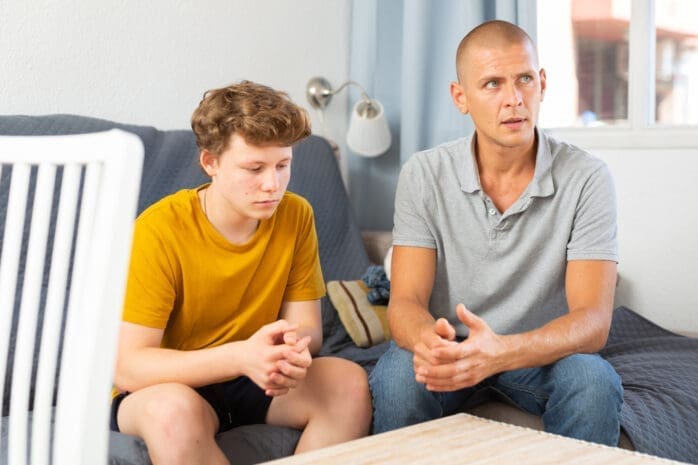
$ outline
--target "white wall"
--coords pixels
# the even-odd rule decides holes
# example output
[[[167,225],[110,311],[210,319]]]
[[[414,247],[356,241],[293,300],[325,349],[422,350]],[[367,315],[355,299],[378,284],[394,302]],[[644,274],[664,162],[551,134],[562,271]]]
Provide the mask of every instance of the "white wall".
[[[694,204],[698,196],[698,131],[689,129],[667,128],[655,128],[638,131],[595,128],[591,131],[554,131],[557,137],[585,148],[605,161],[613,174],[617,192],[620,259],[619,267],[620,279],[616,294],[616,306],[625,305],[657,324],[671,330],[698,333],[698,209]]]
[[[188,128],[190,116],[205,90],[243,79],[250,79],[288,92],[295,102],[309,108],[305,95],[305,84],[312,76],[323,75],[336,85],[347,78],[349,47],[350,3],[343,0],[207,0],[203,1],[171,0],[102,0],[93,2],[82,0],[0,0],[0,114],[28,114],[71,113],[104,118],[126,123],[150,125],[163,129]],[[329,136],[346,126],[347,98],[336,98],[327,112]],[[317,112],[310,111],[315,133],[320,127]]]
[[[651,150],[606,150],[597,152],[608,164],[614,175],[618,194],[620,262],[619,267],[621,278],[617,292],[616,302],[626,305],[664,327],[682,331],[698,332],[698,209],[693,205],[698,196],[698,148],[690,149]]]

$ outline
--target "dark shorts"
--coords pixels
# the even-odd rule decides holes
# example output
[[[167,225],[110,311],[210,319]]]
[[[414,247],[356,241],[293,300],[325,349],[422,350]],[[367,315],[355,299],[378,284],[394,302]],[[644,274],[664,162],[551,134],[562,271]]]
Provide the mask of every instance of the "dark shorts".
[[[238,426],[253,424],[264,424],[272,398],[265,395],[263,390],[246,377],[240,377],[230,381],[205,386],[195,389],[213,408],[219,419],[219,433],[226,431]],[[125,392],[118,395],[112,400],[110,426],[112,431],[120,432],[117,421],[117,415],[120,404],[129,393]]]

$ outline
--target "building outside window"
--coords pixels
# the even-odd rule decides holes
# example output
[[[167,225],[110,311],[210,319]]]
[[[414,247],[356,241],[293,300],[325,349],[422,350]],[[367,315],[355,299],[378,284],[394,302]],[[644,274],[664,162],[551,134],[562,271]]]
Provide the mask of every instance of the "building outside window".
[[[541,114],[541,126],[549,127],[632,126],[630,112],[633,102],[630,83],[630,74],[653,74],[646,90],[654,94],[654,99],[649,99],[643,114],[652,116],[648,123],[658,125],[698,125],[698,22],[698,2],[691,0],[537,0],[537,39],[541,64],[547,70],[549,86]],[[632,21],[644,21],[653,28],[653,40],[643,40],[643,35],[630,35]],[[631,61],[631,50],[641,58]]]

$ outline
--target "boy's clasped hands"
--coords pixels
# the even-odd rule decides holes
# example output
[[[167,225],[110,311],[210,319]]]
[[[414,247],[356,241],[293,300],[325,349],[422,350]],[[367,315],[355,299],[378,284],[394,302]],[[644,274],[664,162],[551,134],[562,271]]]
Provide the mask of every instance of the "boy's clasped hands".
[[[247,376],[264,390],[267,396],[280,396],[288,393],[289,389],[295,388],[300,380],[304,379],[312,362],[312,358],[308,347],[311,341],[311,336],[298,337],[297,330],[299,326],[282,319],[262,327],[246,341],[249,346]]]

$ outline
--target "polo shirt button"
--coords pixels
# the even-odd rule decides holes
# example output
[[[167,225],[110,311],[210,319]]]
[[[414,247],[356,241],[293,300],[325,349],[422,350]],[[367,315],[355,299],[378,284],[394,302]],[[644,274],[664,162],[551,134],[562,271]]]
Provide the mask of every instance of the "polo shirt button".
[[[496,214],[496,210],[494,208],[490,208],[488,211],[489,215],[494,215]]]

